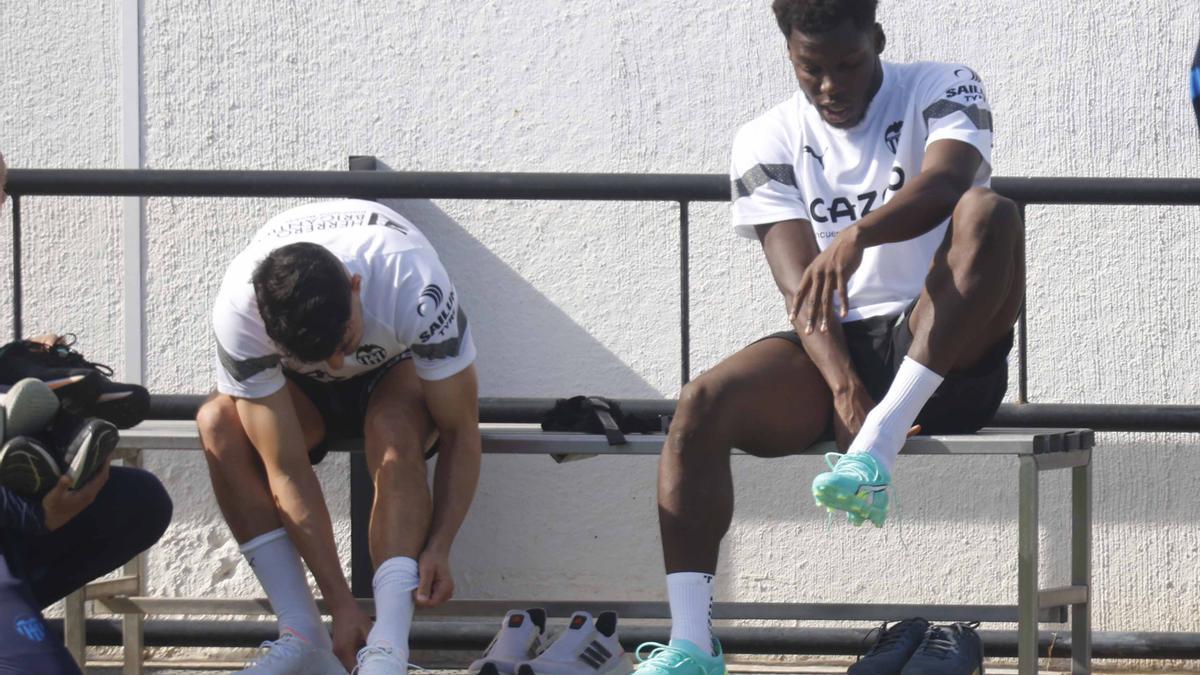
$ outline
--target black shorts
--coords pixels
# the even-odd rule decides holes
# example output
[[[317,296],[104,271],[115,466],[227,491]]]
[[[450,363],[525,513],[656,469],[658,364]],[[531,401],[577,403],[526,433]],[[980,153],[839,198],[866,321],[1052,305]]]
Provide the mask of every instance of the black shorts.
[[[990,423],[1007,391],[1008,383],[1007,356],[1012,347],[1014,334],[1011,330],[1006,336],[995,343],[979,362],[967,370],[949,372],[916,419],[924,434],[953,434],[972,433]],[[908,319],[916,303],[915,299],[901,315],[881,316],[842,324],[849,353],[856,372],[874,401],[879,402],[886,393],[913,341]],[[767,336],[785,339],[802,348],[802,341],[793,330]]]
[[[326,430],[324,439],[309,451],[310,460],[314,465],[323,460],[328,451],[328,441],[363,437],[366,410],[373,390],[381,379],[393,366],[413,356],[407,351],[394,357],[376,369],[349,379],[323,382],[284,368],[284,375],[300,388],[318,410],[324,421]]]

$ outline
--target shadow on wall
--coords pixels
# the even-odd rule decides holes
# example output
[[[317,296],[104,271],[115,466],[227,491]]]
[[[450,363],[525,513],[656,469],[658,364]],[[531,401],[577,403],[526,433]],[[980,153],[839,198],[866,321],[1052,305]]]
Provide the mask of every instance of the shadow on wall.
[[[625,397],[658,398],[660,393],[453,219],[429,200],[380,200],[414,223],[431,240],[462,298],[479,352],[477,364],[483,396],[533,396],[564,397],[582,393]]]

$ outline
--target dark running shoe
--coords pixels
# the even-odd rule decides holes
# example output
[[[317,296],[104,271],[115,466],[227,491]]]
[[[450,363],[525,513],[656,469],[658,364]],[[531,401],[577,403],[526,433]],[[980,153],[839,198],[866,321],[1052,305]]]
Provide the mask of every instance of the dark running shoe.
[[[105,420],[93,418],[81,418],[61,412],[51,425],[48,436],[54,447],[61,453],[63,473],[72,479],[72,489],[78,489],[92,479],[115,448],[119,438],[118,430],[113,424]]]
[[[929,627],[929,623],[923,618],[914,618],[894,623],[889,627],[886,623],[878,629],[876,640],[867,653],[848,669],[848,675],[897,675],[918,649]]]
[[[76,343],[73,335],[61,336],[52,348],[34,341],[17,341],[0,348],[0,384],[13,384],[22,378],[34,377],[50,384],[59,398],[64,409],[76,415],[106,419],[121,428],[129,428],[143,421],[149,409],[149,394],[143,386],[112,381],[113,369],[106,365],[92,362],[71,347]]]
[[[56,484],[61,474],[56,461],[52,454],[38,440],[24,436],[18,436],[5,443],[0,449],[0,485],[18,494],[29,497],[39,498],[47,493]]]
[[[901,671],[901,675],[983,675],[983,644],[975,629],[979,624],[974,622],[930,626],[916,652]]]

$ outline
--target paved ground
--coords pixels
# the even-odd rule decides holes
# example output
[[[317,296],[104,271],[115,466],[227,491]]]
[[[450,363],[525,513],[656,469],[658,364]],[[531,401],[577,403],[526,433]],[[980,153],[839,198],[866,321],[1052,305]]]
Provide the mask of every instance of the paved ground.
[[[730,663],[729,668],[730,675],[827,675],[846,672],[846,664],[836,665],[831,662],[826,664],[752,664]],[[178,664],[183,667],[146,669],[147,675],[213,675],[220,673],[236,672],[236,664],[212,662],[202,666],[198,663]],[[1200,673],[1200,662],[1189,668],[1185,666],[1181,669],[1173,667],[1157,671],[1109,670],[1098,669],[1094,672],[1110,672],[1128,675],[1156,675]],[[1006,664],[996,664],[985,667],[988,675],[1016,675],[1016,669]],[[414,675],[466,675],[465,670],[447,669],[423,671],[409,671]],[[1041,670],[1041,675],[1070,675],[1069,664],[1054,663],[1054,668]],[[87,675],[118,675],[120,670],[114,667],[88,667]]]

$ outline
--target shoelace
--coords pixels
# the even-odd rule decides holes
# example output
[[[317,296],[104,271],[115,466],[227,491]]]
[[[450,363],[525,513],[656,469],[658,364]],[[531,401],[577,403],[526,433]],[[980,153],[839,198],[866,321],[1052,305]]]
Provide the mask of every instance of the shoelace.
[[[371,657],[376,656],[383,658],[389,658],[394,660],[398,660],[391,646],[385,645],[377,645],[373,646],[367,646],[360,650],[357,655],[357,663],[351,675],[356,675],[359,671]]]
[[[919,653],[933,655],[944,660],[948,655],[958,652],[958,638],[968,634],[974,634],[979,622],[972,622],[968,623],[956,623],[945,626],[930,626]]]
[[[647,665],[664,672],[673,667],[689,661],[695,663],[695,659],[684,650],[655,642],[646,642],[639,645],[634,652],[640,671],[642,665]],[[646,657],[642,657],[642,651],[648,647],[653,648]],[[696,662],[697,667],[701,665]]]
[[[871,638],[872,633],[878,633],[874,644],[863,657],[867,657],[879,654],[894,648],[906,634],[907,628],[917,621],[924,620],[915,618],[901,621],[894,624],[889,628],[886,622],[868,632],[864,638],[864,643]]]
[[[290,633],[285,633],[276,640],[262,642],[259,648],[267,651],[248,665],[252,666],[268,665],[273,661],[299,656],[301,644],[299,639]]]
[[[107,377],[111,377],[114,371],[110,366],[103,364],[89,361],[79,352],[73,349],[77,341],[77,335],[69,333],[59,337],[54,346],[49,351],[66,363],[75,367],[92,368],[102,373]]]

